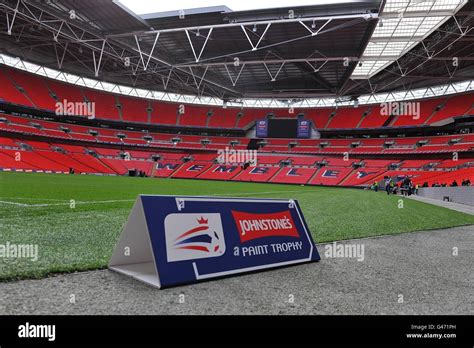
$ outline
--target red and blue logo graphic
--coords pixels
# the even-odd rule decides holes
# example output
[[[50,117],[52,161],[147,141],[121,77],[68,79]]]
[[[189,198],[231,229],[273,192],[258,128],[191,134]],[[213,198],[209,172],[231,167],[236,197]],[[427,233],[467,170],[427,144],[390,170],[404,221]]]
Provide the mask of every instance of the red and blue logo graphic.
[[[168,262],[181,261],[186,260],[221,256],[225,251],[225,245],[224,236],[220,214],[171,214],[166,217],[165,222],[165,228]]]
[[[322,177],[329,178],[338,178],[340,171],[336,170],[325,170],[322,175]]]
[[[366,177],[367,176],[375,174],[377,174],[377,172],[372,172],[358,171],[357,174],[357,179],[361,179]]]

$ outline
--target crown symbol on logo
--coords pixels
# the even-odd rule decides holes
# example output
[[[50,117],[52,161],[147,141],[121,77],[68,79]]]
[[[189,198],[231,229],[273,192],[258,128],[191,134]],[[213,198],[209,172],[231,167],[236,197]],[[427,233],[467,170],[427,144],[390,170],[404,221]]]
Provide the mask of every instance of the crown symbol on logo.
[[[208,223],[208,219],[204,219],[201,215],[201,218],[197,220],[199,224],[206,224]]]

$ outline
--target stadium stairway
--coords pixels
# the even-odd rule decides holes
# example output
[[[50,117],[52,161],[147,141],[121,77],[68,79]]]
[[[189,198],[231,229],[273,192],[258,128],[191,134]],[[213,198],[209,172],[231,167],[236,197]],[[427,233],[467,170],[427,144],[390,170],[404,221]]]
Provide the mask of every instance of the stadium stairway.
[[[286,168],[289,168],[287,167],[280,167],[279,170],[268,179],[267,182],[272,182],[275,178],[276,177]]]
[[[345,183],[350,179],[352,175],[358,171],[357,169],[353,169],[350,173],[348,173],[346,177],[341,180],[338,184],[340,186],[346,186]]]

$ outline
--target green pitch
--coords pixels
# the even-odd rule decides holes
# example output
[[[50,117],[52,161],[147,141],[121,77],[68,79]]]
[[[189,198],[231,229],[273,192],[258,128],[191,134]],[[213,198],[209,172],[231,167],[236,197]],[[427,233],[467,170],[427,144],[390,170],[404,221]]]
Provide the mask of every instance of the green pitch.
[[[0,280],[43,277],[52,273],[98,269],[106,266],[119,235],[137,195],[144,194],[209,195],[220,196],[290,198],[298,200],[303,210],[313,237],[317,243],[348,239],[474,224],[473,216],[410,200],[403,200],[403,207],[399,206],[400,197],[354,189],[330,188],[303,186],[168,179],[53,175],[43,174],[0,173],[0,245],[13,244],[38,244],[38,260],[34,262],[26,258],[0,258]]]

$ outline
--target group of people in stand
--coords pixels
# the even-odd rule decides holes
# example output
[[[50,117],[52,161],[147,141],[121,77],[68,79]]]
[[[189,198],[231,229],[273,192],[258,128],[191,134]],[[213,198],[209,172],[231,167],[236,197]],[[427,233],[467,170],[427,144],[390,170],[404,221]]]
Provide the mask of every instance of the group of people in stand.
[[[415,184],[407,174],[400,182],[396,182],[390,177],[385,178],[385,188],[387,195],[391,194],[397,194],[399,193],[405,196],[409,196],[413,194],[418,195],[419,184]]]
[[[471,182],[470,179],[463,179],[461,185],[462,186],[471,186]]]
[[[385,189],[387,195],[394,194],[401,194],[407,196],[414,194],[418,194],[419,185],[413,183],[409,176],[405,176],[401,181],[397,182],[393,180],[393,179],[389,177],[385,177],[384,181]],[[374,182],[370,188],[376,192],[379,190],[379,182]]]
[[[396,183],[392,178],[388,177],[384,178],[385,191],[387,192],[387,195],[394,194],[401,194],[405,196],[413,195],[417,195],[420,186],[412,181],[408,175],[401,180]],[[450,185],[444,183],[442,184],[435,182],[430,186],[434,187],[458,187],[459,185],[455,179]],[[370,187],[373,191],[377,192],[379,189],[379,182],[374,182]],[[471,186],[471,182],[470,179],[463,179],[461,185],[462,186]],[[426,181],[421,187],[430,187]]]
[[[453,180],[453,182],[451,184],[435,182],[432,183],[431,187],[458,187],[459,185],[460,184],[456,181],[458,180]],[[461,186],[471,186],[471,182],[470,179],[463,179],[461,183]],[[425,183],[424,185],[423,183],[423,187],[428,187],[428,183]]]

